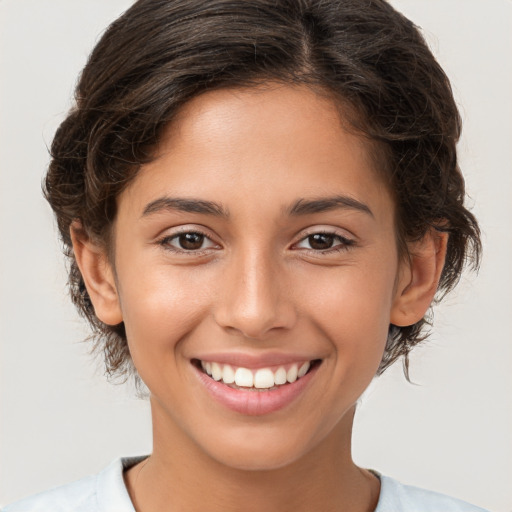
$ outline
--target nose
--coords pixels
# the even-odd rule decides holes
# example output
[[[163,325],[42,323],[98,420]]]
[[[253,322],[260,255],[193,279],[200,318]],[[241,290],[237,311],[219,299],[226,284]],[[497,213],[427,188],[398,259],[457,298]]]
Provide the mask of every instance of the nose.
[[[255,339],[262,339],[271,333],[281,330],[290,329],[296,323],[296,313],[286,280],[271,256],[260,250],[248,250],[238,255],[233,257],[223,275],[223,281],[221,297],[215,310],[215,319],[218,325],[232,332],[236,332],[246,338]]]

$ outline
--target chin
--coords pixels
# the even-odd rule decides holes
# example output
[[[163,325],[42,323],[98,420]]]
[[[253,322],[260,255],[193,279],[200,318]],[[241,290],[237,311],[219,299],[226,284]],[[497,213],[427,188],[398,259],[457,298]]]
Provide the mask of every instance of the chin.
[[[285,433],[270,428],[260,427],[260,431],[252,431],[244,429],[233,435],[228,435],[220,439],[210,441],[208,446],[203,445],[203,449],[211,458],[224,466],[243,471],[272,471],[288,466],[305,456],[315,445],[311,436],[290,436],[289,432]]]
[[[282,450],[278,451],[264,450],[245,450],[236,448],[226,453],[215,453],[209,454],[219,463],[234,470],[245,471],[270,471],[277,470],[290,465],[301,457],[296,453],[286,452]]]

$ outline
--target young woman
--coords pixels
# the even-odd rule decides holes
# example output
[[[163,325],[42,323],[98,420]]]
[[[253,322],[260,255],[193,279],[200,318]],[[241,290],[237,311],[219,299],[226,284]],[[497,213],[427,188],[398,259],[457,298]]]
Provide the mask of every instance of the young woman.
[[[351,457],[352,424],[357,400],[373,379],[425,338],[426,315],[433,300],[454,287],[466,262],[478,263],[480,247],[478,224],[464,205],[464,186],[455,151],[461,123],[448,81],[413,24],[382,1],[254,0],[169,1],[141,0],[110,26],[93,52],[76,88],[76,104],[55,135],[46,188],[70,262],[70,284],[73,300],[92,326],[110,374],[133,374],[149,388],[153,425],[153,451],[147,458],[119,460],[97,475],[7,507],[7,511],[56,510],[136,512],[188,510],[401,511],[410,510],[477,511],[475,507],[442,495],[403,485],[377,472],[357,467]]]

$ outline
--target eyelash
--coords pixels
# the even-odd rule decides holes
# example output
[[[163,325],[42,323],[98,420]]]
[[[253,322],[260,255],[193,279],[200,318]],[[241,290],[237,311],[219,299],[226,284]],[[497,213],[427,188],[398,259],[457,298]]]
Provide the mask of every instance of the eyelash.
[[[333,244],[337,241],[339,242],[338,244],[323,250],[315,249],[310,249],[304,248],[304,250],[315,255],[325,255],[347,251],[351,247],[355,245],[355,241],[331,231],[327,230],[314,230],[301,238],[294,246],[306,241],[311,237],[317,235],[325,235],[333,238]]]
[[[333,244],[338,240],[338,244],[325,249],[303,248],[301,249],[315,255],[325,255],[347,251],[350,247],[355,245],[355,241],[331,231],[325,230],[316,230],[304,235],[297,243],[293,244],[293,247],[296,247],[310,238],[316,235],[324,235],[333,238]],[[196,229],[187,229],[164,237],[157,242],[166,250],[176,253],[191,256],[200,256],[205,254],[209,254],[212,247],[208,247],[204,249],[190,250],[171,246],[171,242],[184,235],[199,235],[205,238],[202,240],[208,240],[211,244],[216,245],[208,235],[200,230]]]
[[[208,254],[212,247],[209,247],[205,249],[189,250],[182,248],[173,247],[170,243],[174,240],[177,240],[180,236],[187,235],[198,235],[202,236],[206,240],[210,241],[213,246],[218,245],[214,243],[210,236],[198,229],[185,229],[171,235],[168,235],[159,240],[158,239],[158,244],[166,250],[174,253],[183,254],[189,256],[200,256],[206,254]]]

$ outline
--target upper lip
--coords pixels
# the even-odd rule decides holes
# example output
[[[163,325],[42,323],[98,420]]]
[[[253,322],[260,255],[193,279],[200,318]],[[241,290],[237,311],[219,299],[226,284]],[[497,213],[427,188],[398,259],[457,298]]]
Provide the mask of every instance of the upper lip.
[[[320,358],[316,356],[301,354],[270,352],[259,354],[252,354],[232,352],[220,352],[218,353],[207,353],[195,356],[194,359],[206,362],[212,362],[251,369],[255,369],[267,367],[284,365],[296,363],[302,363],[308,361],[312,361]]]

